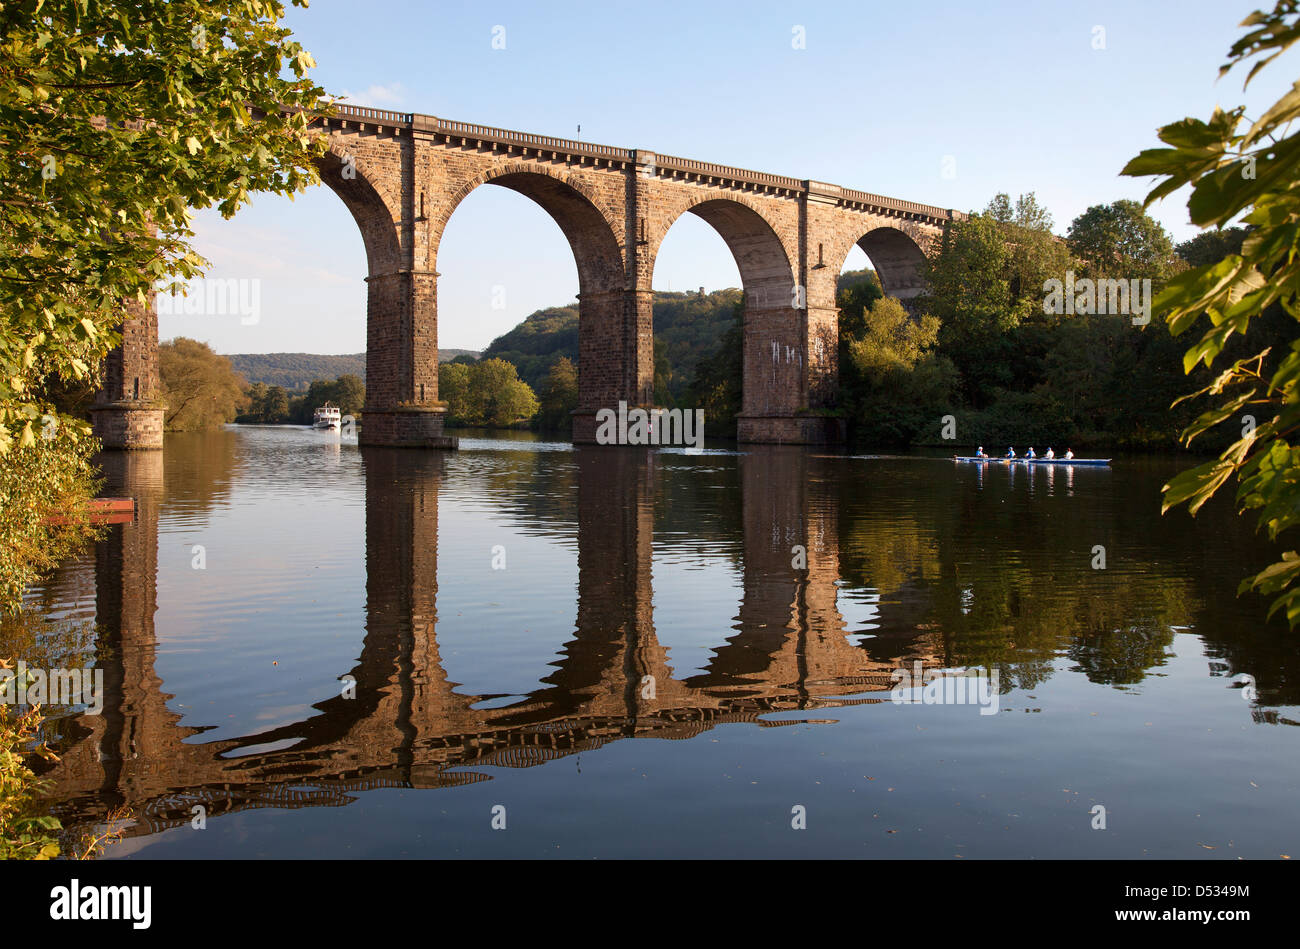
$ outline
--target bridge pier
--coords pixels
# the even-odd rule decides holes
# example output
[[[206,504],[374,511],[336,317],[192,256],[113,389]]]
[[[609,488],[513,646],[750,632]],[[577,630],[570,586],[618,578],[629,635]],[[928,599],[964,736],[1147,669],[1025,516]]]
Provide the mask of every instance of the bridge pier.
[[[843,443],[846,439],[846,424],[844,419],[812,415],[794,416],[750,416],[742,415],[738,418],[737,439],[740,443],[786,445],[831,445]]]
[[[415,406],[380,409],[364,408],[362,416],[362,421],[358,434],[358,443],[369,446],[458,449],[458,438],[442,434],[447,409],[445,405],[432,406]]]
[[[131,302],[125,306],[121,328],[122,343],[105,358],[103,366],[103,385],[92,408],[92,432],[106,450],[162,449],[165,407],[159,400],[161,389],[158,365],[157,317],[151,293],[146,304]]]
[[[648,289],[619,289],[607,291],[581,292],[579,298],[579,406],[573,413],[572,441],[576,444],[596,444],[597,412],[604,408],[617,411],[620,400],[629,408],[653,408],[653,342],[652,319],[653,292]]]
[[[774,307],[763,305],[769,301],[760,296],[746,305],[744,336],[743,408],[737,420],[737,438],[740,443],[825,445],[842,443],[846,436],[844,419],[830,414],[834,403],[838,339],[838,310],[832,306]]]
[[[386,267],[393,269],[367,276],[366,399],[357,441],[366,446],[457,449],[459,439],[443,434],[447,406],[438,397],[437,273],[429,269],[427,255],[416,258],[412,267],[410,260],[387,264],[375,250],[372,271]]]

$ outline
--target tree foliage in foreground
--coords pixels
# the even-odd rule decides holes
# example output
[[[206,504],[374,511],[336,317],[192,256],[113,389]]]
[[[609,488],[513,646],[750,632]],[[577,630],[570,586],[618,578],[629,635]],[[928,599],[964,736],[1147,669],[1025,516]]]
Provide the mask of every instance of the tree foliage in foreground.
[[[94,493],[97,483],[91,473],[90,458],[95,446],[89,438],[59,444],[42,436],[32,445],[16,445],[0,455],[0,613],[19,608],[23,592],[33,579],[51,570],[89,538],[90,531],[83,501]]]
[[[1161,178],[1146,198],[1147,205],[1190,183],[1188,209],[1192,223],[1204,228],[1223,228],[1240,219],[1250,228],[1238,252],[1173,277],[1154,303],[1175,336],[1197,326],[1202,334],[1184,355],[1184,372],[1191,372],[1199,363],[1212,368],[1234,333],[1255,341],[1260,329],[1251,323],[1276,305],[1298,320],[1297,293],[1300,286],[1300,134],[1289,133],[1291,122],[1300,117],[1300,81],[1252,123],[1241,108],[1215,110],[1208,121],[1188,118],[1161,128],[1157,136],[1169,147],[1144,150],[1124,167],[1124,175]],[[1194,515],[1227,481],[1236,479],[1238,506],[1257,512],[1258,525],[1273,540],[1300,522],[1300,448],[1291,443],[1300,421],[1300,338],[1295,338],[1277,362],[1269,364],[1269,347],[1230,363],[1205,387],[1184,398],[1214,400],[1182,434],[1186,444],[1212,430],[1232,429],[1241,434],[1215,459],[1178,475],[1164,487],[1164,511],[1184,503]],[[1255,57],[1244,84],[1300,38],[1300,16],[1296,0],[1280,0],[1271,13],[1257,11],[1241,22],[1248,32],[1233,45],[1219,76]],[[1279,560],[1240,584],[1239,593],[1249,589],[1276,596],[1269,615],[1282,610],[1292,628],[1300,623],[1300,555],[1294,549],[1284,552]]]
[[[85,459],[77,444],[89,431],[83,419],[60,414],[48,383],[94,387],[103,357],[118,343],[123,300],[146,300],[154,285],[197,277],[204,262],[191,249],[190,210],[215,206],[228,218],[258,190],[291,195],[317,179],[312,161],[325,144],[308,132],[309,112],[281,112],[280,106],[314,110],[322,91],[305,76],[313,61],[281,24],[284,4],[270,0],[6,0],[0,3],[0,277],[0,455],[21,448],[33,453],[25,478],[55,476]],[[24,534],[58,509],[30,505],[12,518]],[[7,549],[12,538],[0,535],[0,549]]]

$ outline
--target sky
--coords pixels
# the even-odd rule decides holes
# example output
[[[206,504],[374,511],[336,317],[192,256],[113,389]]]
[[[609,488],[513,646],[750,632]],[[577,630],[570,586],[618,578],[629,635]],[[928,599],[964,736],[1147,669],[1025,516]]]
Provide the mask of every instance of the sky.
[[[1258,0],[1054,0],[908,3],[702,2],[519,4],[314,0],[308,9],[290,8],[285,21],[318,64],[311,76],[330,93],[357,104],[569,138],[636,148],[838,185],[959,210],[981,210],[996,193],[1036,193],[1060,234],[1090,205],[1144,197],[1151,182],[1117,174],[1140,149],[1158,146],[1155,129],[1189,115],[1207,119],[1215,106],[1243,106],[1255,118],[1292,85],[1297,54],[1281,56],[1243,91],[1244,68],[1217,80],[1218,69]],[[160,313],[160,336],[200,338],[222,353],[281,352],[348,353],[365,350],[366,264],[360,233],[341,201],[323,185],[291,199],[261,194],[229,222],[212,210],[197,212],[195,249],[210,261],[209,278],[241,281],[245,304],[228,315]],[[528,198],[489,184],[472,192],[454,212],[438,249],[439,346],[479,350],[539,308],[573,303],[579,286],[572,251],[555,222]],[[658,259],[652,282],[657,290],[739,287],[740,279],[729,249],[708,224],[688,213],[672,226]],[[1150,211],[1178,241],[1193,236],[1181,191]],[[869,266],[867,256],[855,248],[845,269]],[[493,49],[493,35],[504,35],[505,49]]]

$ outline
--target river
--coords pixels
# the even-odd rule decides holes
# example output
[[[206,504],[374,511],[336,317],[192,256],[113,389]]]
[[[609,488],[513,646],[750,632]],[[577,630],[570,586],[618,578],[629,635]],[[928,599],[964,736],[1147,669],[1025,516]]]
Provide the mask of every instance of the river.
[[[296,427],[230,427],[210,434],[168,435],[164,452],[105,455],[106,494],[135,496],[139,512],[30,593],[30,606],[65,647],[59,662],[104,668],[103,711],[56,707],[48,731],[62,761],[46,769],[60,819],[87,828],[122,806],[130,815],[104,857],[473,857],[1272,858],[1295,852],[1300,778],[1300,638],[1265,620],[1267,603],[1235,585],[1269,559],[1266,545],[1224,503],[1160,516],[1159,487],[1185,460],[1118,457],[1109,469],[975,467],[936,457],[860,456],[817,449],[714,446],[703,451],[579,448],[522,434],[463,433],[457,453],[361,448],[347,438]]]

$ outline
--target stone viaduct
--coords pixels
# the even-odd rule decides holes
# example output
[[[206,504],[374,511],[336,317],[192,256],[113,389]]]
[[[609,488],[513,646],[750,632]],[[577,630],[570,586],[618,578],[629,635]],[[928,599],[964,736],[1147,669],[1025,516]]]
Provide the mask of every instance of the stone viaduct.
[[[923,291],[921,265],[958,212],[836,186],[630,149],[535,135],[414,114],[343,105],[318,125],[329,140],[329,153],[318,163],[322,180],[344,201],[361,230],[368,261],[366,404],[363,411],[361,442],[374,445],[453,447],[442,431],[445,408],[438,395],[437,252],[445,226],[462,199],[484,183],[505,187],[529,197],[551,215],[571,245],[579,277],[579,403],[572,426],[575,443],[595,442],[595,412],[618,404],[651,408],[653,397],[652,278],[659,248],[673,223],[687,211],[706,220],[734,254],[746,297],[743,331],[743,403],[737,430],[742,442],[815,444],[842,440],[843,424],[831,411],[836,403],[838,336],[835,282],[853,245],[869,255],[886,293],[904,300]],[[109,448],[161,448],[156,316],[149,308],[131,307],[125,315],[123,346],[109,357],[94,416],[96,433]]]

